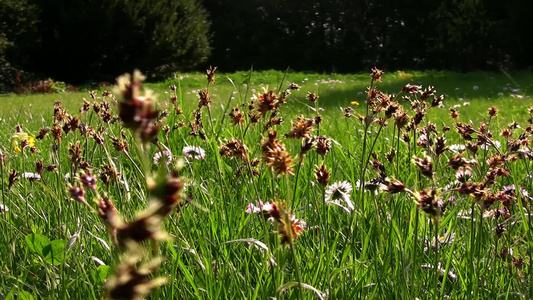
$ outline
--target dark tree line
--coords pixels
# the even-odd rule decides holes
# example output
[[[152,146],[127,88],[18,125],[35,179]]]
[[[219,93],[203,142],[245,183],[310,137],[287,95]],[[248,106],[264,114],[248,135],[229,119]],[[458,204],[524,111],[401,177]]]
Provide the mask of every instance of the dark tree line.
[[[490,0],[349,0],[342,1],[323,0],[205,0],[204,4],[211,15],[213,37],[212,41],[213,51],[210,61],[231,69],[249,68],[252,64],[257,68],[292,68],[300,70],[331,71],[345,72],[361,70],[376,65],[390,69],[451,69],[466,71],[479,69],[522,68],[531,66],[533,62],[531,57],[532,43],[530,38],[533,27],[527,16],[533,9],[533,1],[521,0],[500,1]]]
[[[218,65],[224,71],[248,69],[253,65],[257,70],[269,68],[335,72],[355,72],[376,65],[386,69],[451,69],[463,71],[508,68],[528,68],[533,65],[531,35],[533,24],[528,17],[533,8],[533,0],[443,0],[204,0],[0,0],[0,89],[4,90],[16,83],[15,73],[23,76],[33,74],[35,78],[52,78],[73,83],[89,81],[111,81],[117,75],[137,67],[153,76],[167,76],[171,72],[203,69],[208,64]]]
[[[0,21],[4,34],[0,36],[0,52],[6,71],[2,72],[0,81],[13,81],[12,69],[22,70],[43,76],[74,83],[80,83],[88,80],[113,81],[116,76],[137,67],[152,76],[165,75],[174,70],[193,70],[198,64],[206,61],[210,53],[208,14],[197,0],[159,0],[155,1],[135,0],[0,0]]]

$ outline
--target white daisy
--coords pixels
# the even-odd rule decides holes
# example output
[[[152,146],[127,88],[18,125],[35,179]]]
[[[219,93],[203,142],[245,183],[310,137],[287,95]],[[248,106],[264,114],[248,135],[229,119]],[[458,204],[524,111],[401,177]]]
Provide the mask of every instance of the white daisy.
[[[196,146],[185,146],[182,151],[185,158],[192,159],[196,159],[198,160],[205,159],[206,155],[205,150],[200,147]]]
[[[172,156],[171,152],[167,150],[163,150],[163,151],[156,152],[153,157],[153,164],[156,165],[158,164],[162,157],[164,157],[166,162],[167,167],[171,162],[172,158]]]
[[[325,193],[325,200],[327,204],[331,204],[339,206],[348,212],[354,211],[354,206],[350,199],[350,194],[352,190],[352,185],[347,181],[342,181],[340,182],[335,182],[334,184],[330,185],[328,189]],[[346,206],[342,205],[344,201]]]
[[[33,180],[37,180],[41,179],[41,176],[39,174],[30,172],[24,172],[21,177],[26,179]]]
[[[453,144],[448,147],[450,151],[454,152],[455,153],[459,153],[465,150],[466,148],[467,147],[463,144]]]

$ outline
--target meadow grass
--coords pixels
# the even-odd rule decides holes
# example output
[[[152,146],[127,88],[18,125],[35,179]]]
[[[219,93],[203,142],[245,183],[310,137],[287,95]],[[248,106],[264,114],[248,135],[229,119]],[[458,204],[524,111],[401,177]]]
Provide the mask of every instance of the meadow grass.
[[[383,75],[383,80],[372,84],[385,93],[398,94],[407,83],[436,87],[436,95],[444,94],[444,107],[420,108],[424,116],[417,130],[397,130],[397,112],[388,119],[388,126],[382,126],[386,108],[397,101],[412,120],[416,110],[405,96],[416,104],[423,92],[403,93],[379,109],[377,98],[367,98],[368,74],[340,75],[267,71],[217,74],[215,85],[207,85],[212,98],[209,109],[204,106],[194,136],[188,122],[196,122],[192,111],[198,108],[198,92],[207,88],[205,74],[179,74],[165,82],[144,84],[157,95],[156,108],[170,112],[161,121],[157,144],[144,144],[121,122],[106,122],[102,101],[108,102],[111,120],[118,115],[114,97],[121,103],[122,95],[102,96],[104,89],[95,89],[94,99],[86,92],[65,94],[0,96],[2,170],[2,197],[0,210],[1,246],[0,298],[99,299],[104,293],[105,280],[121,271],[115,268],[132,253],[114,242],[100,217],[89,209],[98,210],[97,201],[108,195],[125,222],[136,220],[158,194],[150,186],[172,169],[179,169],[178,175],[185,184],[178,211],[164,217],[164,227],[171,239],[155,243],[139,243],[144,250],[135,254],[147,262],[162,255],[165,259],[154,275],[169,279],[152,297],[166,299],[265,299],[269,298],[400,299],[491,298],[520,299],[533,297],[531,251],[533,244],[531,229],[531,165],[529,125],[533,78],[529,72],[509,73],[396,72]],[[267,127],[271,110],[253,124],[248,116],[250,97],[254,97],[255,113],[265,88],[280,96],[291,82],[298,84],[278,111],[284,123]],[[35,154],[28,147],[18,154],[22,139],[13,139],[18,124],[28,135],[39,135],[39,128],[52,128],[55,121],[62,132],[61,142],[51,134],[35,143]],[[72,186],[83,188],[79,178],[89,171],[99,178],[95,192],[85,186],[86,205],[72,199]],[[275,202],[287,219],[269,221],[263,216],[273,212],[247,213],[250,202],[263,211],[259,201]],[[54,117],[54,104],[86,125],[67,133],[61,126],[67,121]],[[327,153],[316,153],[316,144],[304,155],[301,149],[303,137],[325,136]],[[308,223],[301,236],[282,234],[291,216]],[[205,159],[178,160],[185,146],[197,146],[205,149]],[[56,166],[56,170],[43,172],[37,181],[22,177],[25,172],[35,173],[35,162]],[[166,148],[173,154],[170,166],[152,163],[153,156]],[[291,173],[277,174],[288,163],[271,152],[275,148],[291,155]],[[322,164],[331,172],[328,183],[322,186],[314,174]],[[328,194],[334,183],[345,181],[352,186],[347,193]],[[243,124],[232,125],[231,109],[238,105],[243,114]],[[246,145],[245,156],[238,151],[220,151],[235,141]],[[99,113],[91,108],[80,115],[83,98],[98,103]],[[80,142],[80,160],[92,166],[82,172],[73,143]],[[128,151],[118,151],[113,145],[112,138],[128,142]],[[170,85],[176,85],[176,102],[184,114],[175,114]],[[274,147],[265,147],[270,130],[278,131]],[[472,126],[474,132],[458,134],[457,122]],[[444,136],[449,150],[438,153],[438,139]],[[306,100],[309,91],[320,96],[315,104]],[[462,149],[469,142],[477,145],[476,153]],[[18,179],[9,187],[11,170],[18,172]],[[488,111],[491,106],[498,108],[497,117],[490,117]],[[461,115],[453,121],[449,108],[453,108]],[[375,193],[357,182],[379,187]],[[433,176],[422,175],[429,162]],[[459,177],[472,191],[457,181],[457,174],[470,174]],[[319,116],[323,117],[320,123],[305,120]],[[81,128],[93,128],[92,134]]]

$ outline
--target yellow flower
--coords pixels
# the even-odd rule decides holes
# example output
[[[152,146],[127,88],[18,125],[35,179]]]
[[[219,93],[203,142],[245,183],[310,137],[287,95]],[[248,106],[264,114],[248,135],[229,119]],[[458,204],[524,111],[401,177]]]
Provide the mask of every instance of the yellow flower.
[[[21,153],[22,149],[20,148],[21,144],[22,141],[26,141],[28,144],[28,146],[33,147],[35,144],[35,137],[36,136],[32,135],[31,136],[24,132],[16,132],[18,133],[14,133],[11,137],[11,143],[13,150],[17,153]]]
[[[355,106],[359,106],[359,102],[355,101],[352,101],[351,104]]]

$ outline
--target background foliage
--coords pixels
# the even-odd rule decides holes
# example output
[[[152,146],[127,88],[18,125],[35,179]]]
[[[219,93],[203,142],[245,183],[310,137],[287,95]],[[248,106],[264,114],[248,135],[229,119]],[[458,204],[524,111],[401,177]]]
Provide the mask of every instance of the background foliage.
[[[34,80],[50,78],[76,84],[89,81],[112,81],[118,75],[135,68],[143,69],[150,76],[167,76],[173,72],[204,69],[208,62],[226,71],[249,69],[251,65],[256,69],[291,69],[303,71],[332,72],[356,72],[376,65],[388,69],[444,69],[460,71],[512,69],[523,69],[531,67],[533,46],[529,39],[533,26],[527,15],[533,8],[532,1],[511,0],[504,3],[493,0],[449,1],[423,0],[404,1],[382,0],[310,0],[300,1],[278,0],[165,0],[147,1],[106,0],[74,1],[56,0],[5,0],[0,3],[0,89],[5,91],[17,84],[16,71],[26,80],[23,70],[34,74]]]

